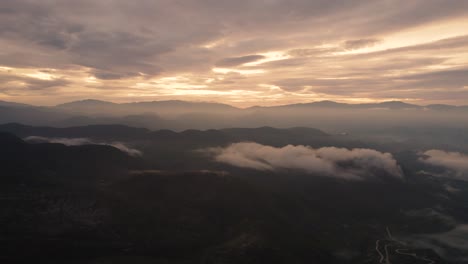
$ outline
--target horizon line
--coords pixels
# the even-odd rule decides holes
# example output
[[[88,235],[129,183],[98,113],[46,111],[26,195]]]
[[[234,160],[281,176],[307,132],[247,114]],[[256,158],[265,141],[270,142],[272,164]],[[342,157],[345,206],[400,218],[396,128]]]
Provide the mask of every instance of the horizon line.
[[[463,107],[468,105],[461,105],[445,104],[441,103],[439,104],[435,103],[431,104],[418,104],[405,102],[404,100],[390,100],[386,101],[364,102],[359,103],[334,101],[335,100],[321,100],[306,102],[301,102],[286,104],[268,105],[264,106],[260,105],[254,105],[246,107],[240,107],[232,105],[232,104],[214,101],[205,101],[172,99],[162,100],[135,101],[121,102],[117,102],[109,100],[105,100],[90,98],[85,99],[79,99],[51,105],[41,105],[26,103],[15,101],[9,101],[1,99],[0,98],[0,102],[17,104],[21,104],[29,106],[40,107],[56,107],[62,105],[68,104],[88,101],[92,101],[115,104],[117,105],[132,104],[142,103],[163,102],[171,102],[202,103],[217,104],[229,106],[238,109],[263,108],[281,107],[285,106],[298,105],[302,105],[327,102],[339,104],[344,105],[364,105],[373,104],[396,103],[400,103],[420,107],[424,107],[437,105],[457,107]]]

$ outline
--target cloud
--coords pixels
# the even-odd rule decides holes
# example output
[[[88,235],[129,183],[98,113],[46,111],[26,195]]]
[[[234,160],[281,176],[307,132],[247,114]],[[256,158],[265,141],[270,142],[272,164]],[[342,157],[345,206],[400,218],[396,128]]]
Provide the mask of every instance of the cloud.
[[[453,173],[439,175],[444,176],[452,177],[463,180],[468,180],[468,155],[458,152],[449,152],[441,150],[428,150],[421,154],[420,161],[424,163],[437,166],[444,167],[453,172]]]
[[[468,70],[467,66],[462,68],[458,68],[446,70],[430,72],[421,74],[416,74],[403,76],[399,78],[400,80],[411,81],[412,84],[419,87],[434,88],[460,88],[468,84]]]
[[[95,142],[87,138],[52,138],[36,136],[29,136],[24,139],[25,141],[33,143],[57,143],[62,144],[68,146],[94,145],[102,145],[111,146],[120,150],[121,151],[126,153],[131,156],[135,157],[142,156],[142,152],[136,149],[131,148],[120,142],[104,143],[106,142]]]
[[[142,152],[141,151],[136,149],[130,148],[124,144],[120,142],[114,142],[109,144],[103,143],[100,144],[108,145],[112,146],[124,152],[125,152],[131,156],[142,156]]]
[[[445,213],[439,209],[429,208],[423,208],[404,212],[407,216],[416,218],[411,221],[418,222],[436,224],[439,230],[444,230],[446,231],[434,233],[416,234],[400,237],[404,241],[414,248],[429,248],[435,251],[439,255],[447,260],[462,261],[468,260],[466,253],[468,249],[468,224],[461,224],[453,217]]]
[[[460,104],[468,99],[467,92],[453,92],[454,88],[467,86],[466,78],[459,75],[453,80],[442,75],[429,75],[436,70],[448,70],[458,65],[466,65],[467,37],[463,36],[468,12],[468,2],[453,0],[376,1],[366,0],[347,1],[311,0],[278,0],[260,1],[200,0],[173,1],[167,0],[115,1],[70,0],[54,1],[2,0],[0,6],[0,67],[11,67],[13,75],[26,69],[51,69],[67,83],[44,81],[23,81],[23,86],[14,82],[0,86],[9,94],[29,103],[50,104],[93,94],[98,99],[121,101],[161,99],[214,100],[239,104],[248,97],[252,104],[267,102],[281,104],[290,101],[310,101],[319,99],[321,95],[336,95],[340,98],[409,98]],[[221,83],[211,80],[224,80],[227,74],[213,72],[213,67],[246,67],[245,63],[262,59],[261,54],[273,53],[293,56],[272,62],[267,54],[263,63],[246,66],[262,73]],[[169,88],[156,85],[161,78],[187,77],[194,91],[188,91],[175,85]],[[293,95],[287,91],[294,89],[287,86],[273,91],[259,88],[258,84],[276,84],[288,79],[309,80],[297,85]],[[379,51],[360,54],[350,54],[356,50],[371,46]],[[408,73],[419,74],[413,78],[398,78]],[[253,93],[248,95],[237,93],[241,88]],[[212,91],[223,91],[223,96],[215,97]],[[60,92],[52,94],[50,88],[60,87]],[[333,81],[324,80],[343,80],[335,86]]]
[[[334,177],[352,180],[359,180],[372,177],[378,174],[386,174],[398,178],[402,178],[403,174],[399,166],[396,161],[390,153],[384,153],[369,149],[350,149],[331,147],[325,147],[317,149],[300,145],[296,146],[290,145],[280,148],[255,143],[245,142],[243,143],[236,143],[224,148],[211,148],[204,151],[212,155],[216,161],[239,167],[248,168],[265,171],[272,171],[284,169],[296,169],[306,171],[307,173],[318,174]]]
[[[443,213],[433,208],[425,208],[423,209],[411,210],[404,213],[408,216],[425,219],[428,219],[433,222],[439,222],[441,226],[442,225],[446,226],[447,227],[454,227],[457,223],[455,219],[449,215]]]
[[[48,79],[42,79],[34,78],[23,75],[11,75],[0,71],[0,92],[7,93],[10,91],[19,91],[19,90],[31,92],[44,92],[44,90],[48,90],[59,87],[65,87],[70,83],[66,80],[61,78],[46,80]]]
[[[249,56],[236,57],[230,58],[226,58],[221,60],[216,63],[216,66],[221,67],[231,67],[236,66],[250,62],[252,62],[265,58],[265,56],[261,55],[247,55]]]
[[[365,39],[349,40],[344,43],[344,48],[348,50],[353,50],[368,47],[373,46],[379,42],[381,41],[379,39],[371,38],[369,39]]]
[[[416,235],[406,238],[407,242],[416,247],[423,248],[431,248],[441,256],[448,260],[457,261],[465,263],[468,259],[466,252],[468,252],[468,224],[459,224],[452,229],[446,232],[427,234]]]

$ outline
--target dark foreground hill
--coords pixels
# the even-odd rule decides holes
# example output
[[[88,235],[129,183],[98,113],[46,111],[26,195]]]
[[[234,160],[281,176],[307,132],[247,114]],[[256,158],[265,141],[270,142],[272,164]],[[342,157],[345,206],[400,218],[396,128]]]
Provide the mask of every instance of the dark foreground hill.
[[[114,139],[119,140],[134,139],[146,139],[157,140],[163,137],[181,137],[210,137],[218,135],[240,140],[254,140],[270,136],[274,140],[289,140],[298,137],[304,138],[309,137],[325,137],[330,135],[317,129],[304,127],[297,127],[282,129],[270,127],[248,128],[231,128],[216,130],[186,130],[178,133],[166,130],[153,131],[143,128],[138,128],[122,125],[115,124],[105,125],[96,125],[80,126],[63,128],[30,126],[17,123],[0,124],[0,131],[12,133],[21,137],[31,136],[32,135],[48,137],[86,137],[100,139]]]
[[[267,172],[221,167],[222,171],[152,171],[138,158],[133,158],[113,147],[100,145],[66,146],[59,144],[29,144],[10,134],[1,133],[0,159],[2,166],[0,223],[0,260],[4,263],[27,263],[31,262],[66,263],[378,263],[379,259],[376,243],[381,243],[382,253],[387,248],[393,261],[400,263],[428,263],[413,257],[397,253],[396,249],[403,248],[420,257],[444,263],[433,249],[398,242],[397,238],[389,237],[388,231],[401,240],[411,234],[424,234],[428,232],[444,232],[453,228],[453,223],[437,214],[459,212],[451,215],[461,221],[467,217],[463,210],[465,197],[450,193],[442,187],[441,180],[413,175],[402,181],[346,181],[318,175],[307,175],[298,171]],[[452,256],[462,256],[462,252],[452,249]]]

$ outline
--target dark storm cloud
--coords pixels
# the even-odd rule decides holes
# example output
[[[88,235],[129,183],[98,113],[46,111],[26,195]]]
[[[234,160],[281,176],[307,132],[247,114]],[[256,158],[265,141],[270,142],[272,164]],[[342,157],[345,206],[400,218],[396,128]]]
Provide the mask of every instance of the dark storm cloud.
[[[236,66],[250,62],[258,61],[259,60],[265,58],[265,56],[259,55],[250,55],[246,56],[230,58],[226,58],[221,60],[216,63],[216,66],[221,67],[231,67]]]

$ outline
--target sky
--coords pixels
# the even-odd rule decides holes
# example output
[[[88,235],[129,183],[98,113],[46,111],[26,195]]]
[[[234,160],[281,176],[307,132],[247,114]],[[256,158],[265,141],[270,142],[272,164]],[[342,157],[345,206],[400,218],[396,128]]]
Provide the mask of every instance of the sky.
[[[50,105],[89,98],[119,102],[147,101],[175,99],[179,100],[219,102],[241,107],[257,105],[276,105],[326,100],[354,103],[396,100],[419,104],[468,104],[468,0],[180,0],[1,0],[0,5],[0,100],[11,101],[41,105]]]

